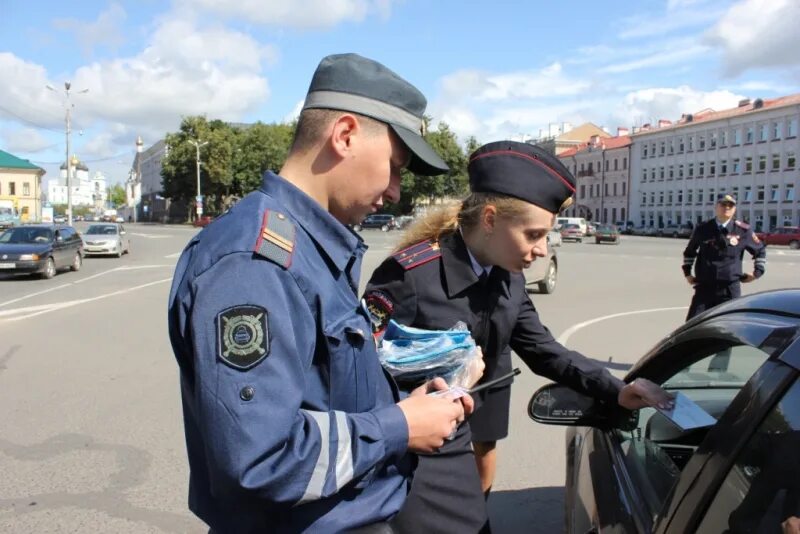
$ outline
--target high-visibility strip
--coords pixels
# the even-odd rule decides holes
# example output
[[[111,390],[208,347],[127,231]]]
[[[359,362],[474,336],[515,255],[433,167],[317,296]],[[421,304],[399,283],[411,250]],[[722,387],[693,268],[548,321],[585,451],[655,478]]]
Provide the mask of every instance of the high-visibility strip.
[[[335,411],[336,425],[338,438],[338,442],[336,460],[336,488],[339,490],[353,479],[353,466],[352,443],[351,436],[345,413],[339,411]]]
[[[328,412],[319,412],[302,410],[316,425],[320,432],[320,452],[310,479],[304,494],[298,504],[320,499],[322,495],[329,465],[330,418]]]

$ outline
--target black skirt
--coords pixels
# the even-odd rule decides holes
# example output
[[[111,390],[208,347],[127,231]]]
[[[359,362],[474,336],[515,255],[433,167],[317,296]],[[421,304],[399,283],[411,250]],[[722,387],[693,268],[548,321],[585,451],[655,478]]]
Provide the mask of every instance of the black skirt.
[[[509,386],[490,390],[480,395],[479,406],[469,419],[469,423],[472,433],[472,441],[477,442],[484,442],[497,441],[507,437],[509,429],[509,418],[511,387]]]

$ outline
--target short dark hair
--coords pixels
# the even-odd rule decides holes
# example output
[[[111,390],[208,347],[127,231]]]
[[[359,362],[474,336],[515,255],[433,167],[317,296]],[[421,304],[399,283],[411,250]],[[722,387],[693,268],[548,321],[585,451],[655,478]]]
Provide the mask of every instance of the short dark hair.
[[[302,110],[299,116],[290,150],[290,153],[303,153],[320,143],[330,124],[344,114],[351,114],[357,117],[361,125],[368,134],[376,134],[386,130],[386,124],[366,116],[360,114],[347,111],[316,108]]]

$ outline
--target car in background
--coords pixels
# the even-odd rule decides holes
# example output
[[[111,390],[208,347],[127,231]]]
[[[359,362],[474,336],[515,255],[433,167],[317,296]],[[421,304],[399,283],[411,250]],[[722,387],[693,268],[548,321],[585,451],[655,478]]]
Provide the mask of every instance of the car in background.
[[[664,226],[657,229],[656,234],[659,237],[668,237],[677,238],[680,230],[680,226],[676,224],[669,224]]]
[[[553,229],[548,232],[547,237],[547,242],[548,246],[554,247],[562,245],[562,238],[560,233],[557,229]]]
[[[641,235],[648,236],[657,236],[658,234],[659,229],[655,226],[649,226],[644,228]]]
[[[598,223],[591,222],[587,222],[585,236],[590,237],[594,236],[598,225]]]
[[[97,223],[89,226],[82,236],[83,240],[83,251],[85,256],[94,255],[114,255],[119,258],[124,254],[129,254],[131,249],[130,239],[122,225],[118,223]]]
[[[679,426],[658,409],[644,408],[633,412],[582,395],[563,385],[550,384],[535,392],[528,406],[528,415],[539,423],[569,427],[566,434],[565,532],[569,534],[612,531],[629,533],[696,534],[783,532],[780,525],[789,516],[798,514],[798,493],[800,437],[800,289],[784,289],[745,296],[710,309],[670,333],[631,368],[624,380],[627,384],[640,377],[651,380],[679,398],[678,405],[695,404],[696,423]]]
[[[83,245],[80,235],[73,227],[62,225],[46,225],[38,224],[15,227],[0,234],[0,273],[17,274],[38,274],[47,279],[53,278],[59,270],[66,269],[77,271],[81,269],[83,257]]]
[[[360,231],[363,229],[379,229],[385,232],[396,228],[397,226],[395,217],[390,214],[370,214],[361,223],[353,225],[353,230]]]
[[[761,241],[768,245],[785,245],[792,249],[800,249],[800,227],[793,227],[787,226],[777,228],[770,232],[758,232],[757,235]]]
[[[563,224],[560,231],[561,237],[563,241],[575,241],[580,243],[583,239],[584,233],[580,226],[577,224],[571,224]]]
[[[546,257],[537,257],[528,268],[523,271],[525,278],[526,286],[536,284],[539,293],[550,294],[554,292],[556,288],[558,272],[558,263],[556,251],[554,247],[548,247],[548,252]]]
[[[616,226],[609,224],[602,224],[597,227],[595,235],[595,244],[600,244],[606,242],[619,245],[620,241],[620,232]]]
[[[53,221],[56,224],[65,224],[67,221],[67,217],[62,215],[58,215],[54,216]]]
[[[115,222],[118,223],[125,223],[124,218],[118,215],[117,215],[115,219]]]
[[[214,218],[209,215],[202,215],[194,220],[192,224],[195,227],[203,228],[209,224]]]
[[[397,216],[395,220],[396,229],[403,229],[407,227],[414,222],[414,217],[410,215]]]
[[[635,226],[633,221],[616,221],[614,224],[619,230],[623,234],[632,235],[635,231]]]

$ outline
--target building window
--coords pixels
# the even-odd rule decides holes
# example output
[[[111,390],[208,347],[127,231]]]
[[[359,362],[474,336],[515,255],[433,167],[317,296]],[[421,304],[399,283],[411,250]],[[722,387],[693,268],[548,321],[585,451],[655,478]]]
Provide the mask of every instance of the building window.
[[[643,191],[642,196],[641,204],[644,205],[647,203],[647,194],[644,192]]]
[[[683,137],[680,137],[678,141],[679,145],[679,154],[681,154],[683,153],[685,148],[684,139]]]
[[[30,196],[30,185],[28,182],[24,182],[23,185],[23,196]]]
[[[794,118],[789,121],[788,133],[788,137],[796,137],[797,135],[798,123],[798,118]]]
[[[785,196],[785,200],[788,201],[794,201],[795,199],[794,188],[794,184],[788,184],[786,185]]]
[[[716,161],[713,161],[709,162],[709,176],[714,176],[716,173]]]
[[[717,144],[717,136],[716,132],[714,132],[709,134],[709,148],[712,149],[716,148]]]
[[[673,193],[674,192],[670,191],[668,193],[668,203],[670,206],[673,202]]]
[[[626,195],[626,183],[624,182],[622,182],[622,194],[623,196]]]
[[[656,174],[656,170],[654,166],[652,169],[651,167],[651,174],[650,181],[655,181]]]
[[[641,182],[646,182],[647,180],[647,169],[643,169],[642,174]]]
[[[583,173],[585,169],[584,164],[585,163],[581,163],[580,168],[580,172]]]
[[[726,175],[727,173],[727,160],[721,160],[720,165],[720,175]]]
[[[766,155],[761,155],[759,156],[758,167],[758,171],[763,173],[766,169],[766,159],[767,159]]]
[[[733,141],[733,145],[737,146],[741,144],[741,130],[737,128],[737,129],[734,130]]]
[[[705,136],[702,134],[698,136],[698,150],[704,150],[705,148]]]
[[[623,160],[623,170],[627,170],[627,157],[624,157]]]
[[[653,142],[651,144],[651,156],[649,157],[655,157],[656,155],[656,144],[657,143]]]
[[[779,186],[777,185],[773,185],[771,186],[770,197],[770,201],[772,202],[776,202],[780,200],[779,190]]]
[[[670,139],[669,144],[669,155],[673,155],[674,153],[674,139]]]
[[[697,202],[698,204],[702,204],[703,203],[704,193],[703,189],[699,189],[698,191],[697,198]]]
[[[618,159],[615,158],[614,161],[614,169],[615,171],[618,170]]]
[[[789,169],[793,169],[795,168],[796,162],[795,152],[791,151],[789,151],[786,155],[786,168]]]
[[[679,204],[683,202],[683,191],[681,190],[680,189],[677,193],[677,201]]]
[[[642,157],[645,158],[648,156],[648,145],[646,144],[645,143],[642,147]]]
[[[661,141],[660,144],[660,150],[659,152],[661,156],[665,155],[665,149],[666,143],[665,141]]]
[[[705,163],[703,162],[699,162],[698,165],[698,177],[703,177],[705,174]]]
[[[744,193],[744,202],[748,202],[752,201],[752,194],[751,187],[749,186],[745,186]]]
[[[756,200],[759,202],[763,202],[765,198],[765,186],[762,185],[757,187],[757,195]]]
[[[604,184],[603,193],[605,197],[606,195],[606,198],[609,194],[609,184],[607,183]]]
[[[740,163],[740,158],[734,158],[733,162],[732,173],[735,174],[739,174],[741,170]]]
[[[728,136],[728,130],[724,130],[720,132],[720,145],[721,147],[725,147],[727,146]]]
[[[617,185],[616,181],[613,185],[613,195],[616,196],[617,196]]]
[[[16,186],[15,182],[10,182],[9,185],[9,195],[14,196],[16,195]]]
[[[659,205],[662,205],[664,202],[664,193],[665,192],[661,191],[659,193],[659,202],[658,200]]]
[[[688,136],[687,140],[688,142],[688,151],[690,151],[690,152],[694,150],[694,136]]]
[[[772,126],[772,136],[773,140],[777,140],[781,138],[781,124],[778,122],[774,122]]]
[[[767,141],[768,137],[768,125],[766,124],[761,124],[759,128],[759,142],[763,142]]]
[[[690,178],[692,178],[694,174],[694,165],[693,163],[689,163],[688,166],[688,171],[687,176]]]
[[[584,197],[585,199],[585,186],[583,183],[580,187],[580,193],[579,198],[583,199]]]
[[[772,155],[772,166],[771,170],[774,171],[779,171],[780,169],[780,154],[776,153],[775,153],[773,154]]]
[[[754,142],[754,127],[750,126],[746,129],[745,143],[749,144]]]
[[[715,200],[715,190],[716,189],[713,188],[709,189],[707,198],[709,203],[714,202]]]
[[[733,197],[738,200],[739,196],[738,198],[739,188],[737,187],[733,187],[731,192],[732,192]]]
[[[675,166],[671,165],[669,167],[669,173],[668,175],[670,180],[674,178],[674,167]]]
[[[609,160],[605,160],[605,167],[604,171],[606,172],[609,171]]]
[[[681,179],[684,177],[684,165],[682,164],[681,163],[678,167],[678,178]]]
[[[650,205],[655,204],[655,192],[651,192],[650,195]]]
[[[687,195],[687,203],[690,204],[693,202],[693,192],[692,190],[688,190]]]
[[[662,167],[659,167],[659,181],[663,181],[665,176],[665,169],[662,165]]]
[[[751,157],[746,157],[745,160],[745,173],[751,173],[753,170],[753,158]]]

